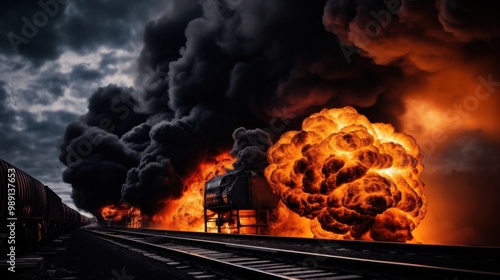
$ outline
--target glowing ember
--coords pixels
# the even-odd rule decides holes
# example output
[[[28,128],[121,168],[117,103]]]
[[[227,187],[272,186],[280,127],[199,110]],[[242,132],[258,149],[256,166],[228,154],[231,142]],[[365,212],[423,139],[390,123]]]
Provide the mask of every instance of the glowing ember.
[[[423,193],[424,184],[418,179],[423,170],[422,157],[415,141],[411,136],[401,133],[396,133],[391,125],[377,123],[373,124],[365,117],[359,114],[351,106],[340,109],[323,110],[303,120],[302,130],[286,132],[268,151],[269,166],[265,170],[265,175],[274,191],[279,194],[285,205],[297,214],[310,220],[310,230],[316,236],[345,239],[383,240],[388,241],[406,241],[414,239],[411,233],[426,214],[426,199]]]
[[[204,219],[203,196],[206,182],[213,178],[227,173],[227,170],[231,169],[235,159],[227,153],[223,153],[212,160],[199,165],[196,170],[188,178],[184,179],[186,190],[181,198],[175,201],[168,201],[167,207],[152,217],[150,226],[157,228],[194,231],[204,231]]]

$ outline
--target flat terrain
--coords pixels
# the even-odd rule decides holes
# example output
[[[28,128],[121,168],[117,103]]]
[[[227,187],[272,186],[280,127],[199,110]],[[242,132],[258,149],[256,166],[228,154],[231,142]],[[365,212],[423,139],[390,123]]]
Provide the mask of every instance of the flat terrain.
[[[126,248],[121,247],[99,238],[85,231],[80,229],[54,241],[50,246],[40,248],[30,256],[44,256],[44,269],[40,271],[33,269],[12,273],[5,270],[0,273],[9,277],[1,279],[80,279],[84,280],[91,279],[135,280],[166,279],[196,279],[188,274],[184,264],[170,265],[147,257],[140,253],[134,252]]]

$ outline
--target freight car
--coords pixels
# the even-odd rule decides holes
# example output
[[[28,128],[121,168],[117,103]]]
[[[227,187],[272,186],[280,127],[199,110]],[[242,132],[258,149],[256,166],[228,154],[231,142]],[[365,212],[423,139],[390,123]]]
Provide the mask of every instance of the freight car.
[[[261,170],[240,170],[222,176],[216,177],[211,180],[205,185],[204,206],[205,232],[214,231],[232,233],[245,233],[264,234],[268,233],[268,222],[270,211],[276,208],[280,197],[272,193],[271,189]]]
[[[0,216],[2,219],[15,224],[15,236],[16,248],[26,251],[34,249],[37,245],[42,244],[59,235],[87,224],[91,221],[89,218],[72,209],[62,202],[61,198],[48,187],[16,167],[5,161],[0,159]],[[10,231],[4,224],[0,229],[1,244],[2,252],[6,247],[6,239]]]

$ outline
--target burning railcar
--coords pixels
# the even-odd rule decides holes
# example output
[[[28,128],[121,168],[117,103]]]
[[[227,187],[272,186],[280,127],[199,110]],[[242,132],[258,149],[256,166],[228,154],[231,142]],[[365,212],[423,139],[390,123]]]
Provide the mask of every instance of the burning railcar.
[[[256,170],[243,170],[216,177],[206,183],[204,197],[204,210],[205,232],[247,233],[264,234],[268,234],[268,222],[270,211],[276,208],[280,199],[279,196],[273,193],[262,171]]]

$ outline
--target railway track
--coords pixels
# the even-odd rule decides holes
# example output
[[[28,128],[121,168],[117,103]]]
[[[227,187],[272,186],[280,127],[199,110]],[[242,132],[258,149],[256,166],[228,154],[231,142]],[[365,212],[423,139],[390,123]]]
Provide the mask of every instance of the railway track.
[[[337,255],[353,256],[358,257],[351,252],[369,252],[372,258],[379,253],[379,258],[383,260],[400,259],[401,255],[406,258],[410,255],[426,257],[432,257],[453,258],[456,268],[468,267],[472,263],[479,264],[486,263],[485,268],[490,267],[497,267],[497,272],[500,272],[500,247],[472,246],[460,246],[425,244],[413,244],[393,242],[378,242],[346,240],[323,239],[294,237],[287,237],[263,235],[213,233],[166,230],[146,229],[113,228],[116,229],[124,229],[130,231],[136,230],[149,233],[173,236],[186,237],[208,240],[244,243],[259,243],[278,248],[288,249],[291,244],[301,244],[300,250],[307,250],[319,253],[324,253],[329,254],[333,252]],[[428,259],[420,264],[430,264]],[[436,264],[436,259],[431,261]],[[412,260],[412,262],[418,262],[418,260]]]
[[[184,268],[189,269],[188,273],[198,279],[264,279],[458,279],[500,279],[500,272],[483,269],[462,268],[424,264],[418,264],[401,261],[392,261],[354,257],[350,257],[328,254],[273,248],[269,246],[260,246],[241,244],[236,236],[232,242],[207,240],[201,236],[194,237],[188,233],[183,237],[181,232],[172,233],[157,231],[139,231],[127,229],[101,229],[88,230],[107,240],[168,264],[179,265]],[[291,248],[295,248],[290,240],[281,238],[282,242],[289,242]]]

